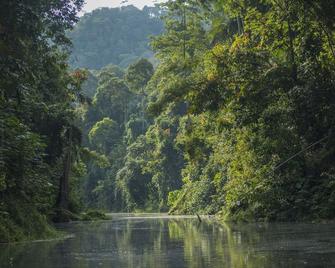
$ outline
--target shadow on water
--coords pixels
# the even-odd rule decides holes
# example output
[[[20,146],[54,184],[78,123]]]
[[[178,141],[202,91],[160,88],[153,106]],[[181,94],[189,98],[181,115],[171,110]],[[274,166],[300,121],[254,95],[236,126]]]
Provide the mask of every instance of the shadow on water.
[[[331,224],[226,224],[220,225],[204,219],[201,223],[194,217],[160,217],[153,215],[137,216],[115,215],[113,221],[108,221],[88,223],[74,223],[59,225],[59,229],[74,234],[74,236],[64,240],[22,243],[7,245],[0,245],[0,267],[46,267],[76,268],[97,267],[163,267],[171,267],[175,268],[184,267],[230,267],[235,268],[252,267],[335,267],[335,226]]]

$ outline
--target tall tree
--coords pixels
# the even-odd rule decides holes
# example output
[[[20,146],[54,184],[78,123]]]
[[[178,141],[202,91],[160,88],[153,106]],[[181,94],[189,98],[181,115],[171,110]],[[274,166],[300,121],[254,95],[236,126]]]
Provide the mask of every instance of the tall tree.
[[[41,1],[0,1],[0,67],[2,71],[0,75],[1,105],[0,115],[1,121],[1,175],[0,232],[0,241],[21,238],[26,235],[36,236],[40,234],[46,234],[48,230],[45,219],[42,215],[49,215],[55,205],[60,179],[59,173],[63,171],[62,160],[66,158],[64,153],[63,133],[74,117],[73,103],[79,92],[78,80],[67,68],[67,58],[65,50],[70,43],[65,33],[78,21],[76,15],[83,5],[83,0],[55,1]]]

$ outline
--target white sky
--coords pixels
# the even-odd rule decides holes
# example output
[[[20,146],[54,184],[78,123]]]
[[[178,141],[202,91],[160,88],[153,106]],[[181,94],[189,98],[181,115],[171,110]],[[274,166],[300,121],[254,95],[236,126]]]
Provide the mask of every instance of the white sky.
[[[126,2],[124,1],[126,0],[86,0],[83,9],[83,13],[92,11],[93,10],[100,7],[117,7],[123,5],[133,5],[141,9],[146,5],[148,6],[152,6],[155,4],[153,3],[163,2],[160,0],[129,0]],[[123,2],[125,2],[125,3],[121,3]]]

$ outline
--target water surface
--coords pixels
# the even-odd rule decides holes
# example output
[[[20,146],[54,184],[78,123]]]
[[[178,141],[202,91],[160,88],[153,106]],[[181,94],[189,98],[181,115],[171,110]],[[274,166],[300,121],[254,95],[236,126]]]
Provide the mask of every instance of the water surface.
[[[0,267],[44,268],[67,268],[110,267],[121,268],[126,267],[161,268],[169,267],[174,268],[190,267],[194,268],[211,267],[253,268],[268,267],[335,267],[335,224],[228,224],[220,225],[209,219],[205,219],[200,223],[196,217],[174,217],[158,214],[143,214],[139,215],[113,214],[113,220],[97,222],[82,222],[63,224],[56,227],[73,235],[64,240],[21,243],[8,245],[0,244]]]

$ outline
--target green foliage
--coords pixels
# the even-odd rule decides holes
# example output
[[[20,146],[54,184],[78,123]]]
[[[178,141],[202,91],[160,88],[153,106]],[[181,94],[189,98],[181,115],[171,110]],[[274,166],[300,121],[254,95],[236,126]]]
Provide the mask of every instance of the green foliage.
[[[181,185],[180,172],[182,157],[174,147],[174,141],[178,119],[171,119],[167,116],[158,118],[153,123],[146,113],[146,107],[148,90],[146,86],[154,71],[151,63],[144,58],[129,66],[123,79],[117,76],[114,68],[105,68],[97,73],[98,87],[91,106],[87,107],[83,117],[84,135],[88,135],[86,141],[91,155],[97,152],[110,164],[104,165],[96,156],[88,161],[88,175],[85,179],[85,199],[88,207],[101,208],[117,211],[130,211],[148,209],[152,211],[167,210],[167,196],[169,191],[177,189]]]
[[[66,50],[69,42],[66,35],[77,21],[75,14],[80,10],[82,0],[70,1],[36,1],[32,3],[17,1],[2,1],[0,5],[0,91],[0,241],[11,241],[53,234],[48,224],[49,220],[71,220],[105,218],[104,214],[94,211],[78,216],[84,208],[118,211],[169,211],[173,213],[217,213],[230,220],[290,220],[333,219],[335,215],[335,148],[334,126],[335,118],[334,94],[335,69],[334,22],[335,6],[327,1],[282,0],[272,1],[219,0],[215,1],[169,1],[161,8],[146,8],[142,11],[130,6],[117,9],[102,8],[84,16],[69,35],[75,44],[72,59],[73,66],[101,69],[68,71]],[[151,43],[159,63],[156,70],[147,58],[153,57],[147,46],[148,34],[158,34]],[[164,15],[165,32],[161,24],[160,15]]]
[[[119,124],[123,123],[129,115],[127,110],[128,106],[128,99],[131,98],[131,94],[123,80],[112,76],[112,78],[99,85],[93,99],[93,104],[97,111],[92,110],[97,116],[93,118],[103,118],[107,116],[114,120]]]
[[[94,125],[88,134],[90,142],[102,151],[106,150],[110,151],[112,147],[117,141],[120,135],[119,132],[119,128],[114,120],[111,119],[107,117],[105,117]]]
[[[154,71],[152,64],[147,60],[142,58],[138,61],[132,64],[128,67],[125,79],[130,89],[136,90],[141,89],[145,87],[152,76]]]
[[[110,208],[118,210],[132,210],[150,208],[165,210],[169,207],[171,213],[219,213],[228,219],[243,220],[301,220],[311,218],[332,218],[333,196],[333,121],[334,55],[333,24],[328,20],[334,6],[329,5],[326,13],[324,1],[312,4],[302,1],[253,1],[233,0],[229,1],[215,1],[211,3],[195,1],[169,1],[163,6],[166,31],[152,40],[152,46],[160,63],[154,71],[148,61],[141,60],[129,66],[124,77],[126,82],[109,78],[100,80],[92,111],[96,116],[87,115],[90,122],[97,122],[107,116],[116,121],[121,129],[119,146],[109,157],[117,157],[111,167],[100,174],[95,192],[104,200],[113,204]],[[124,118],[115,120],[110,110],[103,108],[122,103],[121,99],[108,97],[111,91],[107,86],[112,80],[116,88],[128,87],[129,97],[123,107]],[[110,192],[114,192],[114,197],[110,199]]]
[[[107,220],[108,218],[105,213],[101,212],[103,211],[95,210],[88,210],[88,211],[84,213],[81,217],[81,220],[86,221],[103,220]]]
[[[334,67],[334,26],[326,22],[334,10],[332,5],[328,5],[329,10],[325,13],[324,1],[313,4],[302,1],[215,1],[211,5],[204,3],[171,1],[167,3],[166,32],[152,42],[161,63],[149,83],[151,90],[148,109],[156,116],[186,103],[188,115],[182,114],[175,143],[182,152],[186,162],[182,170],[184,186],[179,190],[170,193],[169,200],[170,211],[176,213],[222,213],[226,219],[247,220],[297,220],[334,217],[331,185],[334,159],[332,125],[334,107],[330,100],[334,98],[333,87]],[[189,10],[198,10],[197,15]]]
[[[37,211],[33,204],[25,204],[24,200],[17,199],[13,200],[5,200],[9,209],[7,209],[8,212],[1,211],[0,232],[0,243],[9,242],[13,242],[21,240],[33,240],[46,238],[55,237],[59,235],[50,225],[50,223],[46,216]]]
[[[67,152],[73,151],[80,141],[80,133],[74,125],[75,115],[73,107],[74,102],[80,99],[80,86],[85,78],[85,74],[78,70],[70,72],[67,67],[67,56],[65,52],[70,43],[65,33],[71,29],[77,21],[76,13],[82,8],[83,0],[59,1],[17,1],[0,1],[0,66],[1,70],[0,79],[0,218],[0,238],[1,242],[41,238],[54,233],[49,225],[49,221],[53,214],[60,191],[60,184]]]
[[[124,68],[141,57],[147,58],[153,60],[153,54],[150,50],[148,44],[150,35],[156,35],[161,33],[163,29],[162,23],[160,19],[160,10],[156,7],[146,7],[142,11],[133,6],[128,6],[119,8],[100,8],[84,15],[76,26],[73,31],[68,34],[73,43],[73,49],[70,63],[74,67],[81,67],[92,69],[99,69],[107,65],[112,64],[118,65]]]

